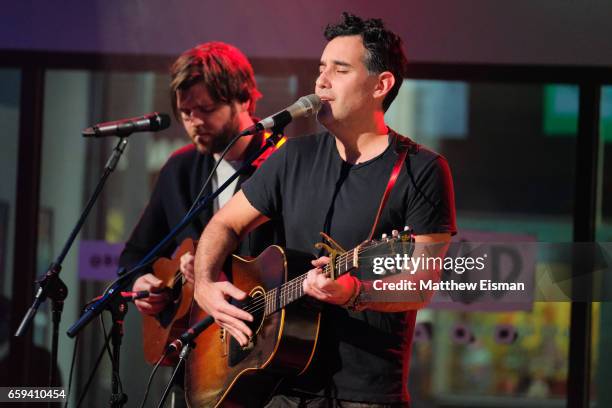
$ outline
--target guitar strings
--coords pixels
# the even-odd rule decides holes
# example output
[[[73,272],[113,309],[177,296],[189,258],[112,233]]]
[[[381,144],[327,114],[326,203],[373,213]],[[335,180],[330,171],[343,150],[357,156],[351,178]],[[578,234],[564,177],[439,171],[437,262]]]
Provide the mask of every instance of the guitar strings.
[[[277,288],[275,288],[265,294],[264,298],[257,299],[252,302],[243,309],[244,310],[250,313],[261,310],[261,303],[265,302],[264,307],[268,306],[268,300],[271,303],[279,298],[279,294],[277,293],[280,289],[280,297],[281,303],[285,297],[285,299],[290,298],[290,302],[302,296],[303,281],[306,279],[307,275],[303,274],[281,285]],[[337,258],[336,263],[338,267],[344,262],[346,262],[349,258],[350,253],[354,253],[354,249],[342,254]],[[329,264],[324,266],[324,272],[327,276],[332,267]],[[295,293],[296,295],[295,299],[286,292]]]
[[[285,305],[297,299],[303,295],[302,290],[302,284],[306,277],[306,274],[299,276],[284,284],[267,292],[263,298],[256,299],[243,307],[243,310],[251,313],[259,310],[263,307],[267,308],[269,303],[275,305],[272,301],[278,302],[279,298],[278,289],[280,289],[280,300],[282,304],[284,298],[289,300]],[[338,258],[336,263],[337,267],[340,267],[342,263],[347,261],[349,257],[353,257],[357,248],[341,254]],[[374,247],[359,247],[357,254],[361,259],[367,259],[374,258],[377,256],[359,256],[360,254],[373,248]],[[331,268],[328,263],[324,268],[324,272],[327,276]],[[296,295],[294,299],[293,295],[294,291]],[[261,306],[264,301],[265,305]],[[274,309],[270,306],[270,310]]]
[[[279,296],[280,295],[280,300],[283,304],[283,298],[290,299],[285,305],[302,296],[302,284],[307,275],[303,274],[269,291],[262,297],[255,299],[247,304],[242,309],[250,313],[253,313],[265,308],[275,300],[278,300]],[[336,265],[339,267],[342,263],[347,261],[349,257],[349,253],[354,253],[354,249],[339,255],[339,256],[336,260]],[[324,266],[324,272],[327,276],[331,269],[330,264]],[[294,291],[297,297],[290,296],[289,291],[292,295]],[[280,289],[280,294],[276,292]]]
[[[280,299],[282,304],[283,298],[290,300],[285,305],[297,299],[303,295],[302,291],[302,284],[306,277],[306,274],[299,276],[284,284],[267,292],[264,297],[259,298],[252,301],[243,307],[242,309],[250,313],[258,311],[263,307],[267,307],[270,300],[270,304],[275,304],[271,301],[278,301],[279,296],[278,289],[280,289]],[[337,267],[341,266],[342,262],[346,262],[349,258],[354,256],[355,249],[340,254],[336,261]],[[359,247],[357,254],[358,255],[368,250],[372,249],[372,247]],[[328,263],[324,268],[324,272],[327,276],[331,268]],[[376,256],[360,256],[361,259],[366,259],[373,258]],[[297,293],[294,299],[293,297],[293,292]],[[261,304],[265,302],[265,306]]]
[[[274,304],[273,301],[279,301],[279,296],[282,304],[283,298],[290,300],[284,304],[286,305],[302,296],[303,282],[308,275],[304,274],[295,278],[288,282],[282,284],[278,287],[266,292],[264,296],[253,300],[242,307],[242,310],[252,314],[270,305]],[[355,250],[357,250],[357,254],[362,259],[374,258],[375,256],[364,257],[359,255],[368,250],[373,249],[370,247],[359,247],[341,254],[336,259],[336,267],[339,268],[343,263],[347,266],[347,261],[355,255]],[[179,270],[175,275],[174,280],[174,285],[185,275]],[[327,275],[331,272],[331,266],[328,264],[323,267],[323,273]],[[272,312],[273,307],[269,308]],[[293,297],[294,291],[296,296]],[[280,294],[276,293],[280,290]]]
[[[282,285],[267,292],[264,297],[257,298],[243,307],[242,309],[250,313],[255,312],[267,307],[269,303],[274,305],[273,301],[278,301],[279,296],[278,291],[280,288],[280,299],[282,304],[283,299],[290,299],[285,305],[297,299],[303,295],[302,290],[302,283],[306,278],[306,274],[303,274]],[[335,262],[338,268],[344,261],[345,265],[347,260],[355,256],[354,255],[356,248],[339,255]],[[369,247],[359,247],[356,254],[358,255],[373,248]],[[328,263],[324,268],[324,272],[327,276],[331,270],[331,267]],[[365,257],[359,256],[363,259],[373,258],[375,256]],[[293,295],[294,291],[296,295],[294,299]],[[265,306],[261,304],[265,302]]]
[[[345,257],[344,262],[348,261],[349,255],[353,258],[355,249],[352,250],[342,253],[339,257],[338,262],[339,264],[343,257],[344,259]],[[179,270],[175,275],[173,282],[173,284],[176,284],[180,278],[181,279],[184,275],[180,270]],[[358,255],[367,250],[371,249],[372,248],[366,247],[359,247]],[[369,258],[373,258],[375,256],[365,257],[360,256],[360,258],[369,259]],[[327,265],[326,268],[327,270]]]
[[[175,275],[174,279],[173,280],[173,284],[174,284],[178,283],[179,279],[183,279],[181,278],[185,275],[179,270]],[[360,256],[360,259],[369,259],[377,257],[373,255],[371,256]],[[343,257],[345,255],[343,254],[339,257]],[[348,256],[347,256],[345,260],[345,262],[348,258]]]

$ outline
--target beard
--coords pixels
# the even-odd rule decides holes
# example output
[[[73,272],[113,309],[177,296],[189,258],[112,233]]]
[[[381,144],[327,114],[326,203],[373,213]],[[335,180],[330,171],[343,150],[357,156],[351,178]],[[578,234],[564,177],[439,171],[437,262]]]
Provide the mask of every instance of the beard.
[[[235,136],[237,136],[240,131],[240,127],[236,110],[234,106],[230,104],[231,108],[230,117],[221,130],[213,136],[209,142],[205,145],[199,145],[194,142],[199,152],[211,154],[221,153],[229,144]]]
[[[227,147],[234,137],[236,137],[240,131],[236,113],[232,111],[232,116],[228,122],[219,133],[213,139],[210,148],[212,154],[216,153],[220,153]]]

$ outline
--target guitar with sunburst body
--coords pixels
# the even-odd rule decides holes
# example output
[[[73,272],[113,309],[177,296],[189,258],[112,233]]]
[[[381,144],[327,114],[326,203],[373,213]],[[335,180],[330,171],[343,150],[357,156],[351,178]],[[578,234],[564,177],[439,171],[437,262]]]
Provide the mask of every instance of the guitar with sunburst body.
[[[315,353],[319,331],[321,309],[312,298],[304,296],[303,283],[311,266],[312,255],[271,246],[254,259],[245,259],[234,255],[229,259],[224,270],[234,285],[249,294],[245,301],[233,303],[254,316],[253,322],[247,322],[254,334],[247,346],[243,347],[222,328],[214,324],[198,336],[195,341],[196,345],[186,363],[185,389],[188,404],[191,408],[210,407],[262,407],[284,377],[299,375],[307,370]],[[349,251],[342,251],[324,244],[316,244],[330,252],[330,263],[324,267],[324,273],[334,279],[363,265],[371,265],[372,257],[383,255],[412,254],[413,246],[410,230],[400,233],[394,232],[393,236],[377,241],[368,241]],[[200,321],[208,315],[194,303],[191,312],[191,325]]]

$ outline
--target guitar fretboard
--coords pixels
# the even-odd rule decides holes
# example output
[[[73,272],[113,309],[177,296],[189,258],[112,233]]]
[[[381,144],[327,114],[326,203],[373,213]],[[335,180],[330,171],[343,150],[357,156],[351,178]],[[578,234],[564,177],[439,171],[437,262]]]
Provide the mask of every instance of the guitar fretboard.
[[[303,283],[307,276],[307,272],[285,283],[280,286],[269,291],[265,295],[265,309],[264,316],[269,316],[287,305],[299,299],[304,296]],[[337,276],[341,276],[356,267],[355,258],[359,251],[359,246],[338,256],[335,261],[335,268]],[[332,269],[330,265],[326,265],[323,269],[324,273],[329,276]]]

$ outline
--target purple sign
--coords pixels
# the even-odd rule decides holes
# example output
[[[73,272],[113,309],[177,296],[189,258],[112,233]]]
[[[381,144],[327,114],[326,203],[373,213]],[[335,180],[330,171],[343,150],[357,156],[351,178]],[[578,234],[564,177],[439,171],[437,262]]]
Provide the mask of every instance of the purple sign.
[[[119,256],[124,246],[124,243],[117,243],[113,244],[100,240],[84,240],[80,242],[79,253],[79,276],[81,280],[107,281],[111,281],[115,279],[117,273]]]

